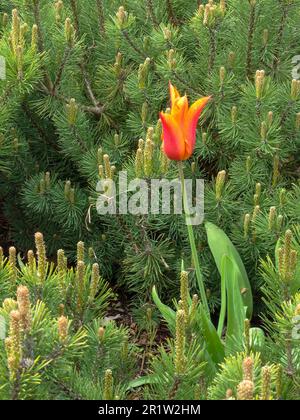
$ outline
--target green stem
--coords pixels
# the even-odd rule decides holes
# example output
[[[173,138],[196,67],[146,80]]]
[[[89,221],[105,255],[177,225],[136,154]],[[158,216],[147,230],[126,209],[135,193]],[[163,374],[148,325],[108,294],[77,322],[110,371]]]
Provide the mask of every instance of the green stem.
[[[208,304],[202,275],[196,246],[193,228],[191,221],[191,217],[189,211],[186,192],[184,175],[182,162],[180,160],[178,163],[179,174],[182,186],[183,200],[184,210],[189,239],[192,255],[193,260],[195,267],[196,276],[201,298],[201,303],[204,307],[205,310],[210,319],[210,313]]]

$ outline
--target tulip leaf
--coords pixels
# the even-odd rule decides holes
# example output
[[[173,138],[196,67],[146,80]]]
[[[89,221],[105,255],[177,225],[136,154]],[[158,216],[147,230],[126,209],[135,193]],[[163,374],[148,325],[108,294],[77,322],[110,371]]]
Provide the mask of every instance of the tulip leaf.
[[[215,327],[207,315],[206,312],[202,306],[200,306],[200,314],[202,330],[203,335],[206,346],[206,349],[209,355],[215,364],[218,364],[223,362],[225,354],[224,346],[219,336]]]
[[[209,222],[208,221],[205,225],[207,233],[208,241],[209,246],[214,257],[220,275],[222,275],[222,256],[227,255],[235,263],[236,269],[236,274],[240,290],[243,290],[243,295],[242,297],[244,305],[247,307],[247,315],[248,319],[252,319],[253,307],[253,300],[251,286],[243,263],[241,259],[239,254],[229,238],[222,230],[215,225]]]
[[[222,260],[222,266],[226,276],[227,311],[226,347],[228,353],[235,351],[242,351],[243,341],[244,323],[246,316],[246,311],[239,286],[238,275],[239,273],[238,268],[233,260],[225,255]]]
[[[160,312],[167,324],[171,332],[174,333],[175,329],[176,321],[176,314],[174,310],[173,310],[168,306],[162,303],[159,297],[155,285],[152,290],[152,296],[153,300]]]

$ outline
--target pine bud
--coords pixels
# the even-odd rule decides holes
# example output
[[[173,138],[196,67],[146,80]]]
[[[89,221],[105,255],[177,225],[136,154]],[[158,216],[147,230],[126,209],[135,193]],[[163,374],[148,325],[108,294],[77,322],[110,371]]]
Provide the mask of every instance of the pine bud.
[[[85,266],[84,262],[82,261],[78,261],[77,266],[77,271],[76,275],[77,283],[77,308],[79,312],[80,314],[83,308],[83,302],[84,286]]]
[[[30,274],[33,274],[35,270],[36,263],[34,253],[32,250],[30,250],[27,252],[27,256],[28,266]]]
[[[259,101],[262,97],[265,80],[265,71],[263,70],[257,70],[255,80],[256,93],[256,97]]]
[[[117,13],[116,14],[118,27],[121,29],[122,29],[127,21],[128,17],[128,13],[125,10],[123,6],[120,6]]]
[[[146,86],[148,82],[148,78],[150,67],[151,60],[148,56],[144,62],[145,63],[140,65],[138,75],[138,85],[140,90],[145,89]]]
[[[122,71],[122,59],[123,57],[121,52],[118,52],[116,56],[116,57],[114,65],[114,69],[117,76],[120,76]]]
[[[32,27],[31,38],[31,47],[35,52],[37,48],[38,38],[38,27],[35,23]]]
[[[8,23],[8,15],[7,13],[3,13],[2,20],[2,24],[3,28],[7,28],[6,27]]]
[[[237,392],[237,399],[240,400],[253,400],[254,388],[254,384],[252,381],[248,380],[244,380],[238,385]]]
[[[163,175],[165,175],[169,169],[170,161],[164,151],[164,146],[162,143],[160,153],[160,173]]]
[[[196,295],[193,295],[191,308],[190,315],[190,319],[192,323],[196,315],[199,303],[199,298],[197,294],[195,294]]]
[[[142,108],[141,117],[143,126],[145,126],[146,120],[147,122],[148,110],[148,103],[146,102],[144,102],[142,106]]]
[[[144,153],[144,172],[146,177],[150,177],[152,173],[153,167],[153,144],[151,140],[149,138],[146,142]]]
[[[224,171],[219,172],[217,176],[216,183],[216,200],[219,201],[221,200],[224,187],[226,178],[226,171],[222,170]]]
[[[202,135],[202,141],[203,145],[206,145],[207,141],[207,133],[203,132]]]
[[[22,344],[21,323],[21,319],[19,311],[13,310],[10,314],[10,325],[9,336],[6,342],[6,349],[9,361],[8,365],[11,379],[15,379],[17,372],[19,368],[22,357]]]
[[[143,150],[140,148],[138,148],[135,160],[135,174],[137,178],[142,178],[143,174]]]
[[[19,45],[20,29],[20,20],[17,9],[13,9],[12,12],[12,25],[11,40],[12,44],[13,52],[16,53],[17,47]]]
[[[250,323],[249,319],[245,319],[244,324],[244,336],[245,342],[246,354],[248,355],[250,352]],[[248,379],[252,380],[252,376],[251,378],[245,378],[244,376],[244,379]]]
[[[17,280],[17,276],[18,272],[17,267],[16,252],[16,248],[14,247],[10,247],[9,250],[9,270],[10,274],[9,274],[12,285],[15,285]]]
[[[265,142],[267,138],[267,132],[268,130],[267,125],[265,121],[264,120],[261,124],[261,138],[263,142]]]
[[[250,357],[248,357],[244,359],[243,364],[243,378],[244,380],[253,381],[253,359]]]
[[[66,105],[67,112],[67,116],[68,122],[71,126],[75,125],[76,120],[78,112],[78,104],[77,106],[76,101],[73,97],[71,100],[70,98],[69,104]]]
[[[267,366],[266,366],[262,368],[261,391],[261,400],[270,400],[271,392],[271,368]]]
[[[252,165],[252,160],[251,156],[248,156],[246,160],[246,171],[248,175],[250,174]]]
[[[268,227],[269,231],[273,231],[274,228],[276,224],[276,207],[274,206],[270,208],[269,216],[268,221]]]
[[[96,262],[92,267],[91,281],[90,288],[90,295],[89,297],[91,302],[93,301],[98,291],[99,281],[100,277],[99,270],[99,266]]]
[[[238,108],[235,106],[233,106],[231,112],[231,119],[233,124],[236,124],[237,120],[237,118]]]
[[[65,23],[65,35],[66,43],[71,47],[73,46],[75,31],[70,18],[66,18]]]
[[[108,370],[105,371],[104,384],[103,400],[113,400],[113,378],[112,371],[108,369]]]
[[[251,220],[251,216],[250,214],[246,214],[244,218],[244,237],[245,239],[248,238],[250,224]]]
[[[102,327],[101,326],[98,330],[98,336],[101,342],[103,340],[105,332],[105,329]]]
[[[176,67],[176,62],[175,53],[174,49],[170,49],[167,53],[167,57],[169,68],[170,70],[174,70]]]
[[[223,86],[225,80],[226,74],[226,70],[224,66],[220,67],[219,75],[220,79],[220,85]]]
[[[67,317],[63,316],[61,316],[58,320],[58,324],[57,322],[58,328],[58,333],[60,342],[63,344],[65,343],[68,337],[69,322]]]
[[[172,36],[172,33],[170,29],[165,27],[163,28],[162,29],[164,37],[165,42],[166,41],[170,41]]]
[[[59,0],[60,1],[55,2],[54,6],[55,10],[55,17],[56,23],[60,23],[62,19],[61,12],[63,8],[63,1]]]
[[[18,306],[17,301],[11,298],[5,298],[2,305],[4,311],[8,314],[9,314],[13,311],[17,310],[18,308]]]
[[[185,316],[185,320],[186,324],[188,323],[189,315],[189,306],[188,302],[189,296],[189,287],[188,274],[186,271],[182,271],[181,273],[180,280],[180,296],[183,304],[183,308]]]
[[[176,320],[176,330],[175,353],[175,370],[177,375],[183,374],[185,370],[185,318],[185,314],[183,310],[179,310],[177,311]]]
[[[18,306],[20,317],[20,323],[22,330],[22,331],[27,332],[30,330],[31,324],[31,316],[30,301],[30,297],[28,288],[24,286],[19,286],[17,290],[17,298]]]
[[[279,193],[279,197],[280,207],[283,208],[286,203],[286,189],[282,188]]]
[[[235,65],[236,55],[232,50],[230,53],[229,51],[228,60],[228,67],[231,69],[233,69]]]
[[[106,178],[108,179],[112,179],[111,167],[110,160],[109,156],[106,153],[103,157],[105,173]]]
[[[277,155],[274,156],[273,167],[273,176],[272,183],[273,187],[276,187],[280,174],[280,168],[279,170],[280,165],[279,156]]]
[[[295,125],[297,132],[300,128],[300,113],[297,113],[296,116],[296,121]]]
[[[77,243],[77,262],[82,261],[86,260],[85,259],[85,246],[83,242],[81,241]]]
[[[65,255],[64,250],[61,249],[57,251],[57,267],[59,283],[61,292],[64,294],[66,290],[65,289],[65,277],[66,273],[65,260]]]
[[[71,181],[69,180],[65,182],[64,193],[65,198],[68,202],[70,199],[71,183]]]
[[[283,370],[281,365],[279,364],[277,365],[276,376],[276,396],[278,400],[281,398],[282,394],[282,384]],[[300,312],[299,313],[300,315]]]
[[[220,0],[220,10],[222,15],[224,16],[226,11],[226,4],[225,0]]]
[[[35,234],[35,243],[37,251],[38,261],[38,273],[37,271],[38,279],[39,283],[43,283],[45,279],[46,275],[47,268],[46,249],[44,241],[43,234],[39,232]]]
[[[263,34],[263,38],[262,36],[263,42],[263,46],[266,47],[269,39],[269,33],[268,29],[264,29]]]
[[[294,79],[292,80],[291,89],[291,98],[294,102],[295,101],[299,98],[300,90],[300,80],[296,80]]]
[[[16,48],[16,58],[18,74],[18,78],[21,79],[23,78],[23,47],[20,45],[19,44]]]
[[[98,174],[100,179],[104,179],[105,178],[104,169],[103,165],[99,165],[98,168]]]
[[[273,119],[274,115],[272,111],[269,111],[268,113],[267,124],[269,129],[272,125],[273,121]]]

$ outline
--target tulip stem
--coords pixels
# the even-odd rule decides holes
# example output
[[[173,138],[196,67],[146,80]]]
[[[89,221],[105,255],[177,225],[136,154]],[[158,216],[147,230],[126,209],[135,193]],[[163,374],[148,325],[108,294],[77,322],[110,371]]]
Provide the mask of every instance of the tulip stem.
[[[188,234],[192,255],[193,260],[195,267],[196,277],[200,293],[201,302],[208,316],[210,317],[210,313],[208,304],[204,285],[203,278],[200,266],[195,240],[193,228],[191,221],[191,217],[189,211],[187,198],[185,184],[183,165],[180,160],[178,163],[179,174],[182,186],[183,204]]]

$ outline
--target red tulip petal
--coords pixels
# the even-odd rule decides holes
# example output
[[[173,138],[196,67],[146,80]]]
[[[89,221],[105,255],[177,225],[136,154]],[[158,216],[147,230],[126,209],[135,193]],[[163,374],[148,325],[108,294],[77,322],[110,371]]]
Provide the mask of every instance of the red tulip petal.
[[[183,160],[185,156],[185,141],[183,133],[181,128],[178,123],[171,114],[160,113],[160,116],[163,128],[163,138],[164,150],[169,159],[174,160]]]

